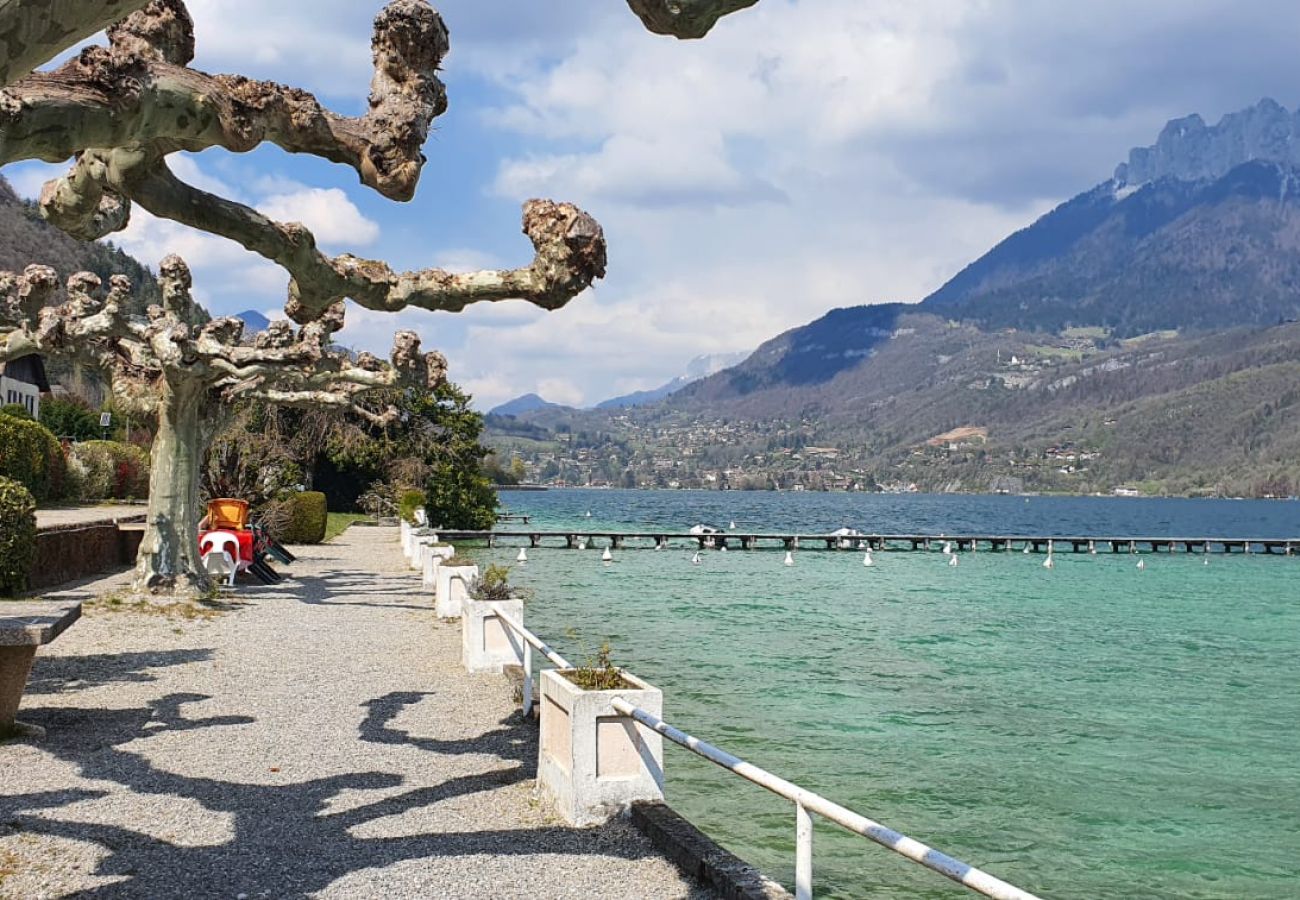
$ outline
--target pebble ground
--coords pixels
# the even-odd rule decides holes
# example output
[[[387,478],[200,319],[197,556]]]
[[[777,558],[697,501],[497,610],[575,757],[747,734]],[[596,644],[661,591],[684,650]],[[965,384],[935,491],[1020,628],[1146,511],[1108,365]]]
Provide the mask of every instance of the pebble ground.
[[[221,611],[195,616],[180,608],[138,607],[120,598],[127,576],[99,579],[53,595],[92,599],[81,621],[39,653],[19,719],[48,729],[45,738],[0,744],[0,897],[277,898],[704,898],[712,895],[686,878],[623,820],[593,829],[570,829],[535,800],[536,726],[523,720],[502,677],[466,675],[459,664],[459,627],[435,622],[429,598],[401,556],[395,529],[354,527],[330,544],[303,548],[285,583],[269,588],[240,583]]]

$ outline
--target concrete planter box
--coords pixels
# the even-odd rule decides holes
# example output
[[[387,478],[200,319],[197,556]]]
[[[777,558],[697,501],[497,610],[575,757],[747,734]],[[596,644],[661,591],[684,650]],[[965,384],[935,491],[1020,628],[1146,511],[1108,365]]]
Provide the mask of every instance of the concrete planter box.
[[[500,620],[503,614],[518,624],[523,621],[523,601],[516,599],[488,604],[467,599],[462,607],[462,662],[468,672],[501,674],[505,665],[523,665],[523,642],[521,637]]]
[[[435,598],[435,607],[437,616],[446,619],[460,616],[464,602],[468,599],[468,588],[470,583],[479,577],[478,566],[462,566],[454,567],[440,564],[436,573]]]
[[[437,571],[443,561],[452,558],[455,552],[453,546],[437,547],[425,545],[423,556],[422,579],[422,586],[431,589],[436,589],[436,577]]]
[[[415,570],[422,570],[424,566],[426,553],[431,549],[433,544],[438,543],[438,535],[430,533],[424,534],[415,534],[411,540],[412,546],[412,552],[409,557],[410,567]]]
[[[657,716],[662,716],[662,691],[626,671],[621,674],[632,687],[603,691],[585,691],[557,670],[542,670],[540,682],[540,743],[537,775],[539,792],[571,824],[581,826],[603,823],[635,801],[663,801],[662,736],[615,712],[610,702],[619,697]]]

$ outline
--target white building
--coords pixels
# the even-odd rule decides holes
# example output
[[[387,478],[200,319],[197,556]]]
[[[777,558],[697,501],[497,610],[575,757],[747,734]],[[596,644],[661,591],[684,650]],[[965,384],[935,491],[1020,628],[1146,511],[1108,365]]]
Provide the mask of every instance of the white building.
[[[50,388],[42,358],[38,355],[33,354],[5,362],[0,362],[0,405],[18,404],[26,408],[34,419],[39,417],[41,393],[49,392]]]

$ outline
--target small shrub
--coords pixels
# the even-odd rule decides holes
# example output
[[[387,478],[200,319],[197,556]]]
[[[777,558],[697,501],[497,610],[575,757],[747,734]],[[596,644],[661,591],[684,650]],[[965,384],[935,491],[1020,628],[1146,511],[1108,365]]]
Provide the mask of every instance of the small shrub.
[[[511,586],[509,582],[510,571],[508,567],[489,565],[481,577],[475,580],[469,591],[470,598],[478,602],[502,602],[514,599],[519,599],[519,590]]]
[[[109,499],[140,499],[147,496],[150,470],[148,454],[138,446],[112,441],[96,440],[73,444],[71,455],[76,473],[71,480],[79,492],[73,496],[78,499],[91,501]]]
[[[287,494],[281,498],[289,504],[289,520],[282,530],[279,539],[285,544],[319,544],[324,540],[328,518],[327,503],[325,493],[311,491]]]
[[[38,502],[62,497],[64,489],[66,467],[62,447],[51,432],[32,419],[0,414],[0,477],[9,478],[24,485]]]
[[[399,515],[404,521],[415,523],[415,511],[425,509],[426,499],[424,492],[417,489],[409,489],[402,492],[399,498]]]
[[[612,650],[608,641],[604,641],[596,652],[588,655],[584,664],[563,674],[572,682],[585,690],[601,691],[635,687],[624,678],[620,670],[611,661]],[[575,636],[571,628],[568,633],[571,637]]]
[[[26,407],[18,403],[11,403],[0,407],[0,415],[4,415],[28,421],[33,419]]]
[[[475,561],[469,558],[456,555],[446,560],[442,565],[448,567],[468,567],[476,565]]]
[[[22,484],[12,479],[0,477],[0,596],[8,596],[24,589],[36,552],[36,539],[35,500],[31,492]]]

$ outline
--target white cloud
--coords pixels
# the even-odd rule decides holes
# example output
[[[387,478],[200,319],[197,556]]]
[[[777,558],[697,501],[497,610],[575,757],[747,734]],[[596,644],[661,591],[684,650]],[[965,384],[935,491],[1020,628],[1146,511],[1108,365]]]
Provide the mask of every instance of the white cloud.
[[[308,227],[321,245],[347,248],[371,245],[380,237],[380,229],[377,223],[365,217],[340,188],[302,188],[290,193],[280,193],[264,198],[256,204],[259,211],[281,222],[300,222]]]

